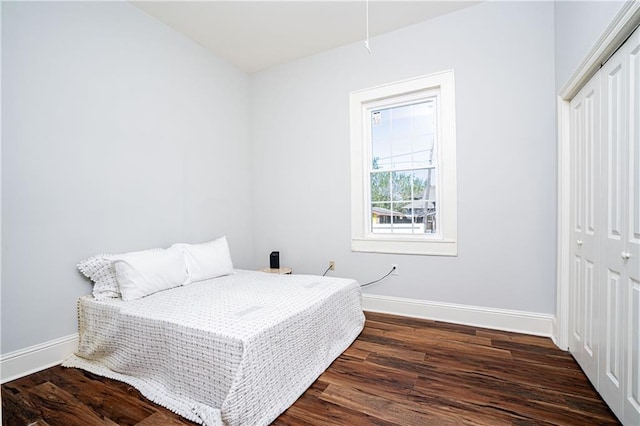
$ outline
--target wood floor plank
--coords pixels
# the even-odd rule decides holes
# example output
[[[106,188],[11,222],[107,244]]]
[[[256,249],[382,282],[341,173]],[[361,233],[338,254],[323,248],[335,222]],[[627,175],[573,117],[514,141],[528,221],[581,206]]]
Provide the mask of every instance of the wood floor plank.
[[[406,396],[414,387],[418,377],[415,373],[407,372],[394,371],[378,366],[369,365],[364,369],[354,363],[338,359],[333,363],[332,367],[320,376],[319,381],[329,384],[343,387],[366,388],[370,391],[379,394],[389,395],[395,393]]]
[[[12,391],[12,389],[4,386],[3,385],[1,394],[2,404],[2,413],[13,413],[6,421],[7,426],[17,426],[34,424],[39,421],[42,421],[40,411],[36,409],[28,399],[23,397],[23,396],[19,390]],[[3,424],[5,424],[5,416],[3,416]]]
[[[80,423],[88,425],[103,425],[108,424],[88,407],[79,401],[69,393],[49,382],[46,382],[33,388],[29,391],[32,400],[39,409],[44,419],[51,424],[76,424]]]
[[[542,338],[538,336],[520,334],[509,332],[484,329],[480,329],[476,331],[477,336],[491,339],[494,344],[497,344],[502,341],[522,343],[529,347],[538,346],[549,348],[553,350],[557,349],[557,346],[553,343],[551,339],[546,338]]]
[[[367,338],[363,336],[363,340],[358,340],[354,345],[355,348],[372,353],[386,354],[391,356],[395,356],[414,361],[422,361],[425,357],[425,352],[411,350],[400,346],[391,346],[389,343],[394,339],[375,339],[375,341],[365,340]]]
[[[87,374],[83,371],[78,369],[72,369],[67,373],[73,376],[75,380],[69,380],[64,382],[68,389],[73,389],[73,393],[81,402],[94,410],[102,413],[104,417],[109,419],[117,424],[124,424],[131,425],[139,423],[156,412],[153,405],[136,402],[140,399],[139,392],[134,388],[126,385],[115,388],[104,383],[99,376]],[[138,399],[134,400],[131,399],[131,394],[136,394]],[[58,376],[56,382],[61,382]],[[72,383],[76,383],[75,387]]]
[[[363,349],[360,349],[354,345],[351,345],[343,354],[343,355],[351,357],[362,360],[364,360],[369,356],[371,352],[368,351]]]
[[[408,403],[400,403],[396,401],[390,402],[387,395],[380,396],[366,392],[362,390],[352,388],[329,385],[321,397],[321,399],[367,414],[367,415],[400,425],[411,426],[422,426],[426,424],[451,425],[458,424],[457,419],[449,416],[417,411]]]
[[[457,407],[468,413],[474,413],[478,421],[483,418],[487,418],[490,413],[492,417],[503,417],[508,412],[510,417],[534,423],[543,420],[550,421],[555,424],[569,424],[580,416],[592,418],[590,413],[576,413],[567,406],[564,395],[546,393],[535,387],[518,385],[507,385],[499,380],[492,383],[484,382],[480,388],[476,386],[461,386],[456,389],[456,399]],[[432,378],[421,377],[418,381],[412,394],[416,401],[425,401],[431,405],[438,405],[434,399],[434,395],[441,395],[450,385],[450,379],[443,377],[438,382]]]
[[[398,426],[398,424],[385,421],[376,417],[345,407],[328,402],[315,397],[304,397],[299,400],[272,423],[273,426],[282,426],[289,425],[293,426],[304,425],[342,426],[349,425],[353,425]]]
[[[378,321],[375,325],[369,327],[364,331],[373,335],[388,336],[392,336],[407,344],[411,345],[439,341],[445,341],[458,342],[488,346],[492,346],[492,338],[470,334],[463,334],[449,330],[445,330],[433,328],[427,328],[403,327],[395,325],[391,328],[387,327],[381,327]]]
[[[156,412],[143,420],[137,423],[136,422],[136,426],[156,426],[160,425],[165,426],[184,426],[184,421],[180,418],[174,415],[164,412]]]
[[[385,426],[426,425],[617,425],[618,421],[593,388],[570,354],[560,350],[547,338],[392,315],[366,312],[366,327],[358,338],[307,390],[294,404],[272,423],[277,426],[321,426],[366,425]],[[195,425],[144,398],[138,391],[127,384],[103,378],[81,370],[64,368],[57,366],[2,385],[3,426],[24,426],[32,424],[43,426],[127,425],[136,426],[165,425]]]
[[[281,426],[290,425],[309,425],[309,424],[342,426],[347,425],[369,425],[392,426],[393,425],[373,417],[368,416],[362,413],[321,400],[320,397],[329,384],[318,379],[296,402],[277,419],[273,423],[273,425]]]
[[[406,317],[395,315],[378,313],[374,312],[366,312],[367,320],[381,322],[386,324],[397,325],[403,327],[423,328],[428,327],[432,327],[436,326],[436,321],[424,319]]]

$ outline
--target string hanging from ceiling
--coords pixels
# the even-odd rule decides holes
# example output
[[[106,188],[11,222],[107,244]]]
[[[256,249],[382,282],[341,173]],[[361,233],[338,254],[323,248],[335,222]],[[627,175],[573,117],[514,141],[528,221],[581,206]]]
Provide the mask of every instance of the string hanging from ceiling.
[[[369,0],[365,0],[366,6],[366,11],[365,16],[366,14],[366,38],[364,42],[365,47],[370,55],[372,51],[369,44]]]

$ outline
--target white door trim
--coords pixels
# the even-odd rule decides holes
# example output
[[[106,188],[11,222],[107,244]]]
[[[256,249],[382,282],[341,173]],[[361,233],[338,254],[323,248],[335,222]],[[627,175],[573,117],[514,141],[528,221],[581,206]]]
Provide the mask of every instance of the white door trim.
[[[570,142],[569,103],[578,92],[607,59],[612,55],[640,23],[640,1],[630,1],[624,3],[617,14],[569,80],[561,90],[557,98],[558,130],[558,182],[557,186],[558,194],[557,245],[557,293],[556,320],[553,331],[557,345],[564,350],[568,349],[569,343],[569,283],[570,251],[571,232],[569,224],[570,220]]]

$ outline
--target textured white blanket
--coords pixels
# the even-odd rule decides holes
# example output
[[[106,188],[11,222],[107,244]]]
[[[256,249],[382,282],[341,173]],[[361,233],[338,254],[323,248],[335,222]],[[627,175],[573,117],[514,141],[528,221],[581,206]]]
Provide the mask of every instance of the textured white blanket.
[[[63,362],[65,367],[78,367],[99,375],[119,380],[134,386],[149,399],[193,421],[207,425],[267,425],[288,408],[353,341],[363,329],[364,317],[361,307],[361,289],[355,281],[337,278],[297,275],[279,275],[237,270],[235,274],[160,292],[141,299],[127,302],[117,299],[97,301],[90,296],[80,298],[78,306],[80,337],[78,352]]]

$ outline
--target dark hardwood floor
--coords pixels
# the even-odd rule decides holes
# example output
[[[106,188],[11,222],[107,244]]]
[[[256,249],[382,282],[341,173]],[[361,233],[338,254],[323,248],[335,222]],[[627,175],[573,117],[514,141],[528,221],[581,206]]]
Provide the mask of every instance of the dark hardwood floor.
[[[273,425],[462,425],[606,425],[619,423],[592,387],[571,356],[555,347],[549,339],[438,322],[371,313],[366,313],[367,321],[363,333]],[[90,374],[81,370],[54,367],[2,385],[2,425],[140,425],[188,425],[192,423],[147,400],[129,385]]]

